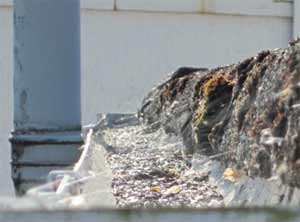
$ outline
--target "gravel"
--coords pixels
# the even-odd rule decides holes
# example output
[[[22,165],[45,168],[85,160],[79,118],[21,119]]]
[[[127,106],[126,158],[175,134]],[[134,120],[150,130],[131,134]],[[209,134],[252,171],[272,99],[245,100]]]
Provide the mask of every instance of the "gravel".
[[[132,126],[125,126],[114,128],[105,128],[98,130],[97,135],[99,142],[107,149],[107,161],[112,171],[113,176],[112,185],[112,190],[117,202],[117,206],[121,208],[129,208],[184,207],[200,208],[207,207],[222,207],[224,204],[222,195],[218,192],[217,187],[211,184],[208,179],[209,174],[191,169],[191,161],[182,157],[183,143],[179,137],[167,135],[162,129],[152,130],[145,126],[141,125],[136,125]]]

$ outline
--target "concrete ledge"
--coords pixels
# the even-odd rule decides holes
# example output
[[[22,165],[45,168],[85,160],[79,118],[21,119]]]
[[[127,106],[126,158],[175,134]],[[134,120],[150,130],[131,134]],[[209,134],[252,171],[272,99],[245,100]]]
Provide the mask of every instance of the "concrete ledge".
[[[117,10],[155,12],[166,12],[189,13],[197,13],[222,14],[248,16],[262,16],[285,17],[293,17],[293,0],[252,0],[250,1],[238,0],[183,0],[116,0],[81,0],[81,9],[100,10]],[[0,7],[12,6],[14,0],[0,0]]]
[[[75,221],[80,222],[92,221],[103,222],[113,222],[117,221],[132,222],[143,222],[152,221],[161,222],[170,221],[177,222],[188,221],[192,222],[205,221],[218,221],[222,222],[241,221],[247,222],[260,221],[272,221],[274,217],[280,221],[298,221],[300,217],[300,214],[297,208],[293,209],[281,208],[236,208],[214,209],[205,209],[201,210],[189,209],[151,209],[147,210],[135,209],[110,209],[96,208],[88,210],[89,209],[69,209],[51,210],[41,205],[42,201],[22,199],[18,201],[3,199],[0,204],[4,210],[0,211],[0,221],[11,222],[22,222],[26,221],[37,222],[43,221],[48,222],[71,222]]]

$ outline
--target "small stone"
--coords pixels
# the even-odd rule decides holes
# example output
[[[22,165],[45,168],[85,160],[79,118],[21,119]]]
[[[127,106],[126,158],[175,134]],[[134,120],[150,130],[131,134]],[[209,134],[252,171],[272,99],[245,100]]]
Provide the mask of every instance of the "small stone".
[[[136,173],[133,177],[133,179],[138,180],[142,180],[150,179],[154,178],[150,175],[145,173]]]
[[[160,193],[161,191],[161,190],[160,186],[153,186],[155,187],[151,187],[150,190],[152,192]]]
[[[238,171],[238,170],[230,168],[228,168],[224,171],[223,175],[224,179],[234,183],[238,181],[241,177],[242,176],[241,172]]]
[[[194,177],[193,180],[199,182],[206,181],[210,178],[209,177],[208,173],[204,173],[206,174],[199,175]]]
[[[180,174],[179,173],[175,168],[170,168],[168,170],[167,168],[167,173],[170,177],[171,176],[179,177]]]
[[[199,171],[190,170],[186,165],[184,161],[174,155],[174,147],[169,140],[163,141],[161,138],[165,136],[163,131],[144,134],[139,133],[131,127],[110,130],[110,145],[114,147],[118,151],[106,158],[111,167],[113,174],[113,184],[112,182],[113,193],[116,199],[118,207],[132,208],[147,207],[145,208],[162,207],[200,207],[207,206],[211,199],[216,199],[216,192],[209,192],[211,188],[206,179],[207,174],[199,174]],[[223,201],[218,196],[217,200]],[[176,142],[173,137],[172,143]]]
[[[170,188],[163,194],[167,196],[174,194],[178,194],[182,190],[180,186],[174,186]]]

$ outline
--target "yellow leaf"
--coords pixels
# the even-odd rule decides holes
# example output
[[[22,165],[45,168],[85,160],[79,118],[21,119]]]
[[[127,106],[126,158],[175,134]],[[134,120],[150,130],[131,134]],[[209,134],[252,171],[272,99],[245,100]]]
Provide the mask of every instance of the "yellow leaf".
[[[151,186],[150,191],[158,193],[162,192],[161,191],[161,190],[160,186],[154,186],[156,187],[152,187]]]
[[[181,190],[181,187],[177,186],[174,186],[170,188],[165,192],[165,195],[176,194],[180,192],[181,192],[182,188]]]
[[[223,174],[224,179],[234,183],[238,181],[241,177],[242,175],[238,170],[230,168],[227,168]]]
[[[177,170],[173,168],[169,168],[167,171],[167,172],[169,175],[178,177],[179,175],[178,171]]]

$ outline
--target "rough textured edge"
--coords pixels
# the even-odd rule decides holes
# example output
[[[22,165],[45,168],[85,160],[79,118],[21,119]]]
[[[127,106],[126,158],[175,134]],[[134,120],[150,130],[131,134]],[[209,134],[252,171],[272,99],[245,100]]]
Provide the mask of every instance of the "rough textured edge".
[[[198,171],[203,172],[209,172],[209,178],[210,182],[218,187],[219,191],[224,197],[224,202],[226,207],[269,207],[280,206],[284,207],[291,206],[299,206],[300,190],[296,188],[287,186],[282,184],[279,178],[272,178],[268,180],[263,178],[255,177],[256,178],[244,177],[239,180],[240,181],[233,182],[226,180],[223,175],[225,169],[219,161],[213,160],[208,160],[203,163],[202,160],[196,159],[194,161],[193,168]]]
[[[256,186],[256,191],[264,190],[273,198],[271,202],[262,198],[252,201],[256,203],[285,203],[298,204],[299,189],[298,161],[299,156],[298,147],[299,129],[297,119],[300,115],[299,110],[299,71],[300,39],[290,43],[289,48],[264,51],[235,65],[214,69],[203,73],[192,72],[187,75],[174,75],[162,84],[152,90],[144,100],[140,116],[144,118],[145,122],[166,128],[166,123],[175,120],[171,127],[175,128],[170,133],[178,133],[193,140],[198,154],[212,156],[217,155],[223,166],[229,168],[247,178],[239,189],[247,194],[247,187]],[[188,124],[192,125],[191,134],[185,136],[180,128],[185,126],[181,121],[182,111],[178,108],[185,106],[186,97],[190,95],[185,93],[186,89],[195,93],[186,111],[193,116]],[[229,92],[231,99],[225,102],[225,106],[217,107],[216,103],[224,102],[224,91],[222,86],[233,85]],[[182,88],[182,82],[197,81],[194,87],[186,84]],[[243,194],[244,195],[237,197],[242,199],[247,195]],[[223,114],[219,120],[219,113]],[[275,197],[276,192],[281,194]],[[198,128],[203,128],[197,133]],[[282,128],[288,127],[287,131]]]

